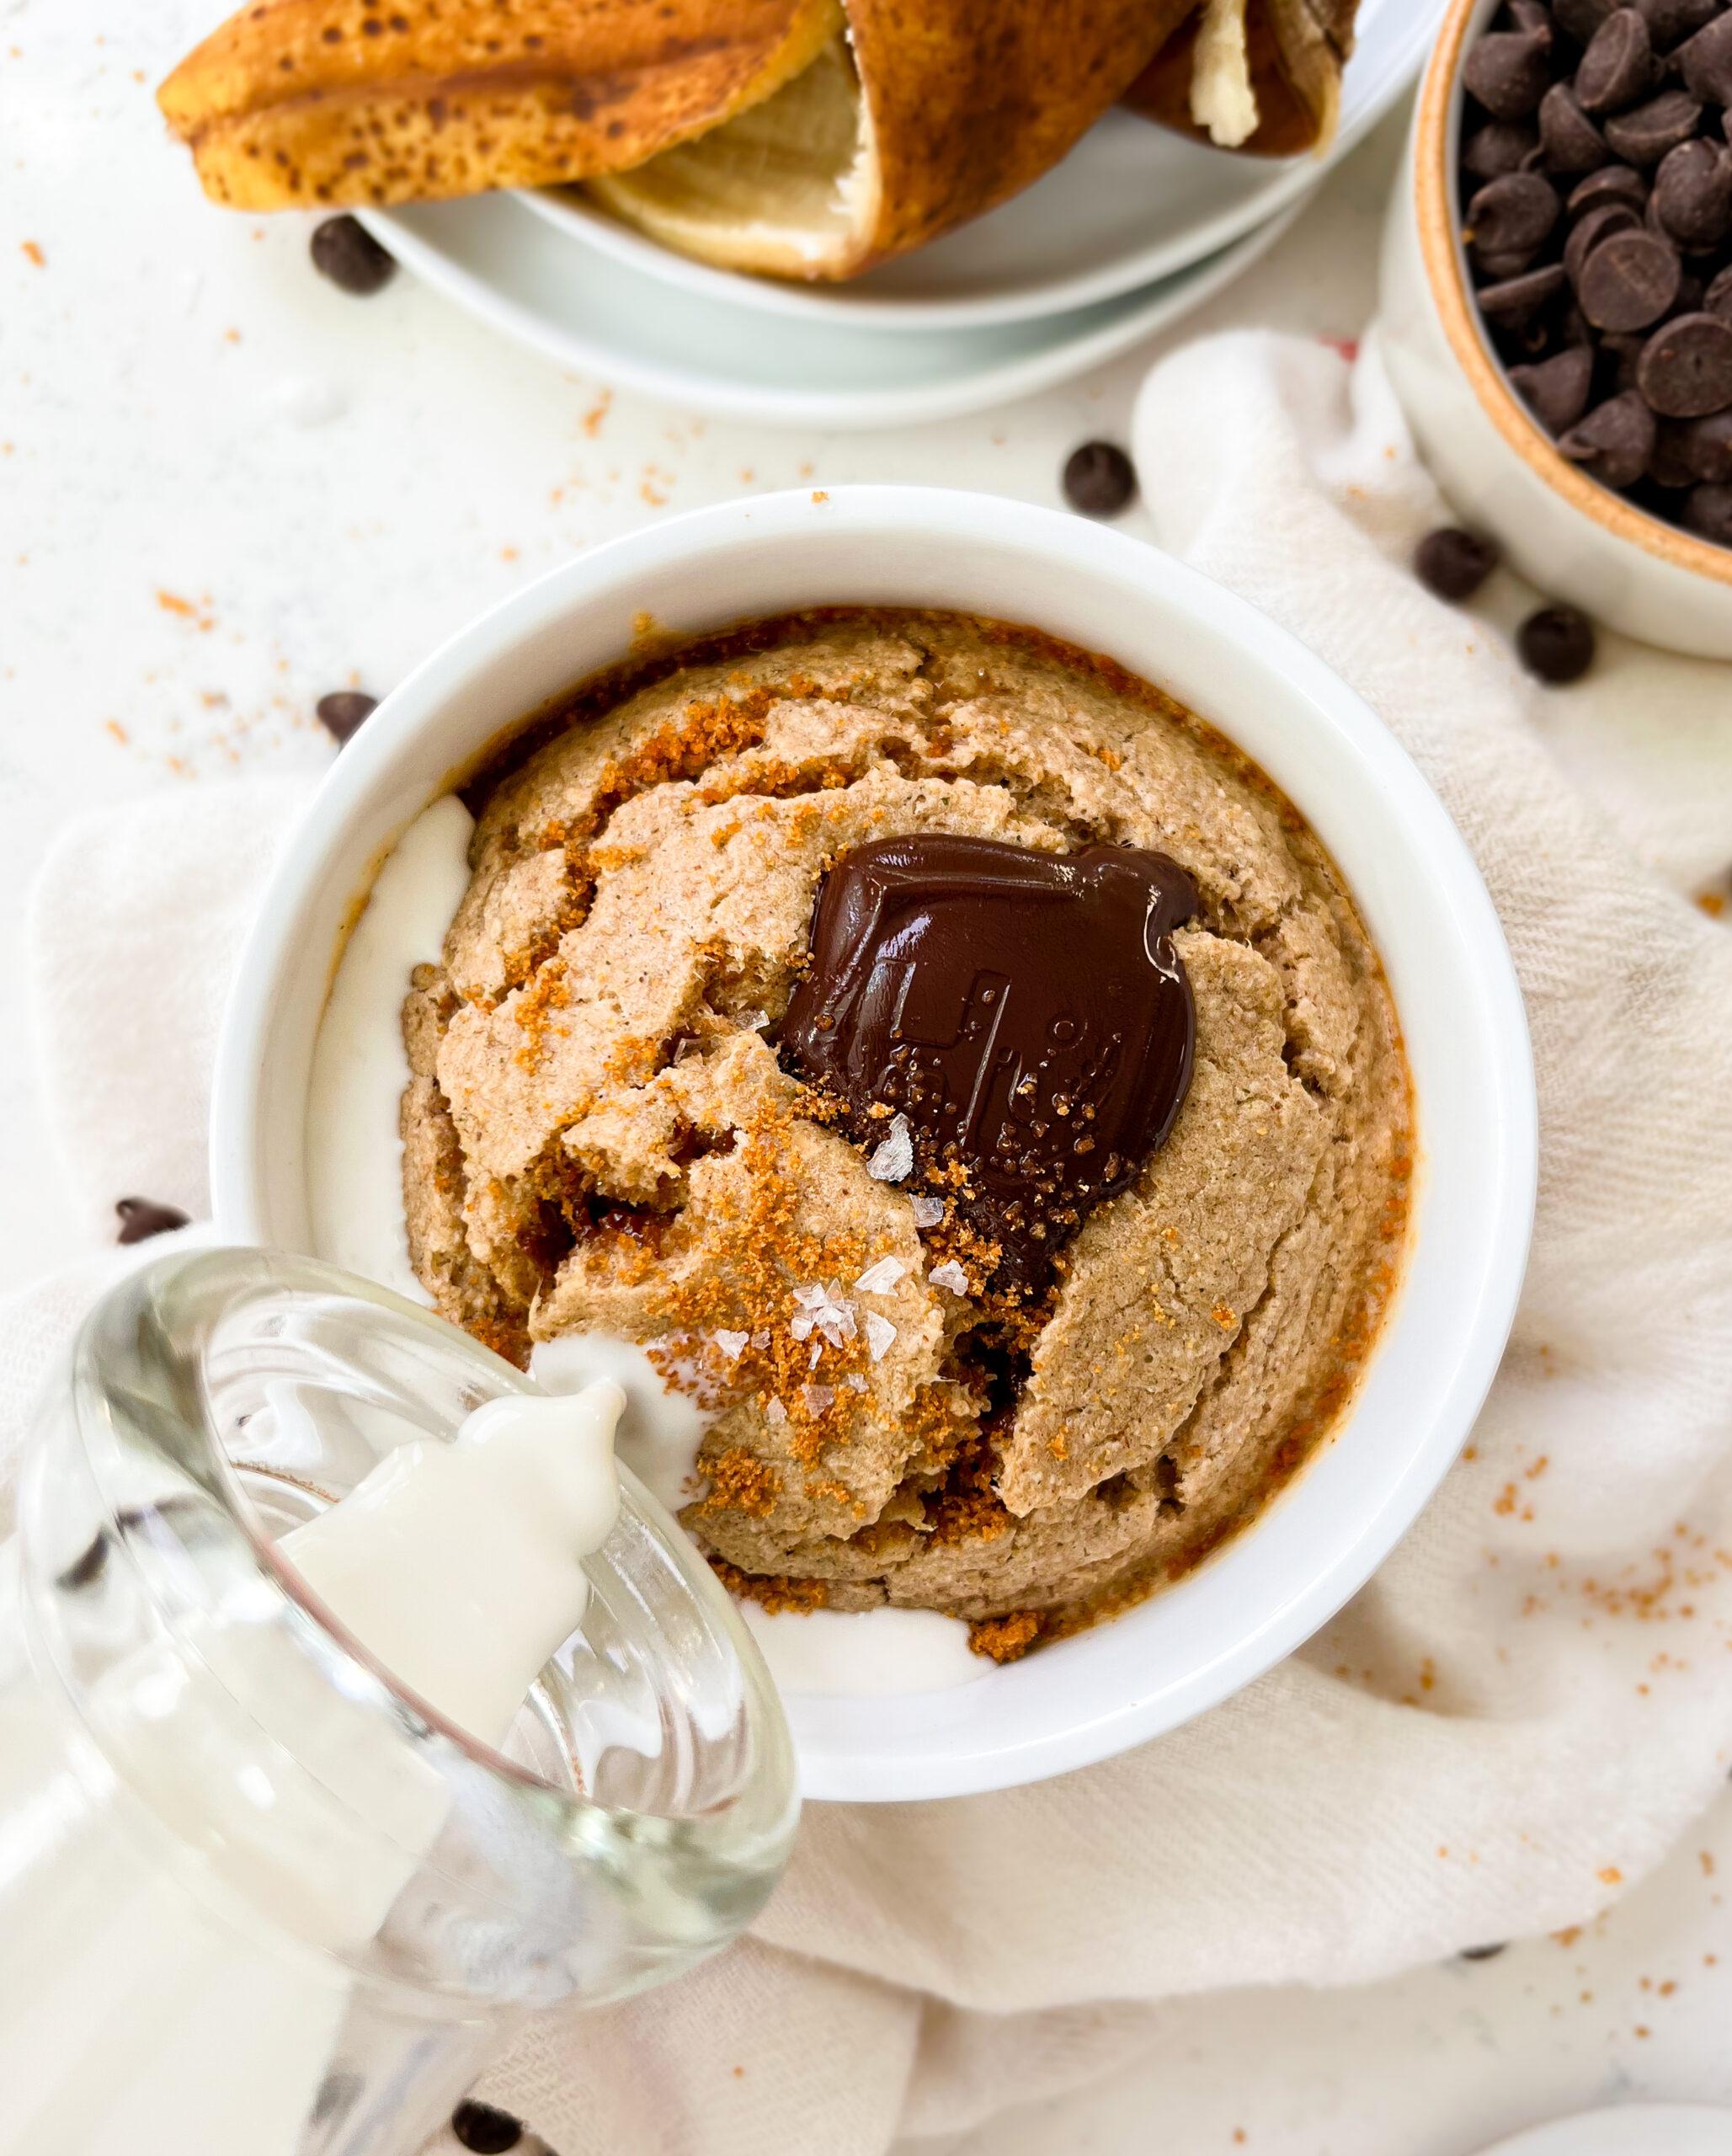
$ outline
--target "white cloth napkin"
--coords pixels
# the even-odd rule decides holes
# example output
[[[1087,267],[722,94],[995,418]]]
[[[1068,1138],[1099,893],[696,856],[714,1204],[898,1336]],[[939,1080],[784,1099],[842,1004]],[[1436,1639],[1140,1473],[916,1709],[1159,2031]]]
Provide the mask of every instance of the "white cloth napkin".
[[[1532,1266],[1513,1343],[1468,1451],[1410,1537],[1353,1605],[1287,1665],[1186,1730],[1100,1767],[1005,1796],[907,1807],[811,1806],[790,1876],[749,1942],[664,1991],[604,2015],[533,2030],[483,2085],[562,2149],[685,2156],[879,2156],[894,2137],[946,2133],[1101,2073],[1148,2042],[1162,1996],[1245,1983],[1359,1982],[1472,1944],[1581,1922],[1655,1862],[1727,1773],[1732,1685],[1732,936],[1683,895],[1732,857],[1732,706],[1728,673],[1608,640],[1595,675],[1569,691],[1540,690],[1520,674],[1495,624],[1532,600],[1501,577],[1474,616],[1432,600],[1407,571],[1415,539],[1442,515],[1371,350],[1351,369],[1331,351],[1260,335],[1182,350],[1157,367],[1138,402],[1133,446],[1161,541],[1284,620],[1367,696],[1415,756],[1474,846],[1505,921],[1529,1004],[1542,1095],[1542,1182]],[[238,931],[296,798],[286,788],[199,793],[72,833],[46,869],[32,931],[49,1085],[92,1232],[114,1198],[133,1190],[199,1210],[211,1027]],[[14,1435],[26,1380],[58,1350],[93,1274],[0,1310],[0,1444]]]

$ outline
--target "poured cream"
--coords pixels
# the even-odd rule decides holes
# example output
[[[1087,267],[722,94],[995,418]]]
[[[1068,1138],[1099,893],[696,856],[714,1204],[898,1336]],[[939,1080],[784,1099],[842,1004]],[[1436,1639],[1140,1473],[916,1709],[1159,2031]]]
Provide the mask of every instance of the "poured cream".
[[[936,1611],[886,1607],[862,1612],[785,1611],[772,1614],[748,1602],[743,1612],[780,1691],[787,1694],[880,1697],[948,1689],[989,1675],[992,1664],[971,1652],[967,1624]]]
[[[544,1663],[580,1624],[589,1595],[582,1561],[602,1547],[619,1513],[613,1435],[627,1400],[618,1385],[601,1381],[568,1397],[504,1396],[482,1405],[466,1417],[451,1444],[413,1441],[386,1456],[355,1489],[322,1514],[286,1534],[278,1545],[327,1609],[400,1683],[470,1734],[498,1744]]]
[[[411,1075],[402,1036],[402,1010],[416,966],[438,961],[447,930],[469,882],[468,847],[475,823],[460,800],[448,795],[429,806],[403,833],[382,867],[343,954],[316,1043],[309,1091],[307,1133],[308,1193],[314,1247],[321,1257],[423,1304],[431,1301],[410,1264],[403,1209],[400,1104]]]
[[[567,1394],[604,1380],[619,1387],[626,1403],[619,1420],[616,1440],[618,1455],[667,1509],[676,1513],[699,1492],[697,1453],[710,1417],[687,1396],[665,1383],[642,1347],[598,1332],[583,1332],[536,1344],[531,1353],[529,1374],[549,1393]]]

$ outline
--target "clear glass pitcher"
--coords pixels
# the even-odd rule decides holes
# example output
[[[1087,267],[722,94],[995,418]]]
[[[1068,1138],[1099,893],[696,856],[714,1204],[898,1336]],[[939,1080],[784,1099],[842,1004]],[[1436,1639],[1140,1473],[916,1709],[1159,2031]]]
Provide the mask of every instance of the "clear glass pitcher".
[[[597,1557],[584,1622],[544,1669],[500,1753],[472,1740],[402,1689],[322,1611],[273,1545],[409,1438],[448,1439],[481,1402],[532,1387],[517,1371],[425,1310],[317,1262],[246,1250],[165,1259],[128,1278],[90,1316],[66,1374],[50,1390],[22,1475],[19,1532],[0,1553],[0,2155],[38,2148],[64,2156],[376,2156],[413,2148],[441,2122],[500,2039],[535,2011],[612,2000],[676,1974],[736,1935],[763,1904],[787,1856],[797,1813],[791,1745],[770,1679],[727,1595],[679,1529],[625,1470],[620,1520]]]

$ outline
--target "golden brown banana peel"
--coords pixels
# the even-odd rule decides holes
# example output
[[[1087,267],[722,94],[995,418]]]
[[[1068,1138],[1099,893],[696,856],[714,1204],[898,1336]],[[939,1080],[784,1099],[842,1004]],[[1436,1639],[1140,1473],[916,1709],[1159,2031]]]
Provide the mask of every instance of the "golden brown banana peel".
[[[590,190],[617,216],[665,244],[721,268],[813,280],[843,280],[932,240],[1018,192],[1054,165],[1143,69],[1167,28],[1171,0],[847,0],[849,35],[779,94],[738,121],[632,170],[595,180]]]
[[[204,189],[216,200],[247,211],[402,203],[566,181],[632,166],[748,109],[807,66],[839,25],[839,0],[254,0],[200,45],[162,85],[158,101],[174,132],[190,146]]]
[[[1341,74],[1352,49],[1357,0],[1246,0],[1244,25],[1249,74],[1257,109],[1257,125],[1236,148],[1254,154],[1282,157],[1326,148],[1334,134],[1339,113]],[[1148,118],[1190,135],[1208,138],[1192,114],[1192,92],[1202,0],[1176,0],[1180,22],[1172,25],[1152,61],[1126,94],[1126,104]]]
[[[828,274],[845,276],[917,248],[1011,197],[1048,171],[1123,93],[1151,59],[1162,34],[1161,8],[1142,0],[847,0],[849,26],[869,119],[869,142],[876,168],[871,226],[861,231],[852,259]]]

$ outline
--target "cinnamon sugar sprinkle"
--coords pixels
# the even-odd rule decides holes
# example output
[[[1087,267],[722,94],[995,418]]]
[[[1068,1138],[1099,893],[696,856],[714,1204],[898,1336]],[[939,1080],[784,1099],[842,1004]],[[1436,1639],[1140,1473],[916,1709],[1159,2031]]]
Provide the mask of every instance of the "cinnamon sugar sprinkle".
[[[713,1555],[709,1560],[712,1571],[735,1598],[754,1602],[771,1615],[786,1612],[806,1613],[828,1606],[829,1584],[822,1580],[749,1573]]]
[[[999,1618],[978,1621],[970,1625],[968,1641],[972,1652],[1002,1664],[1021,1658],[1035,1643],[1041,1632],[1043,1620],[1039,1612],[1026,1610],[1012,1613]]]

